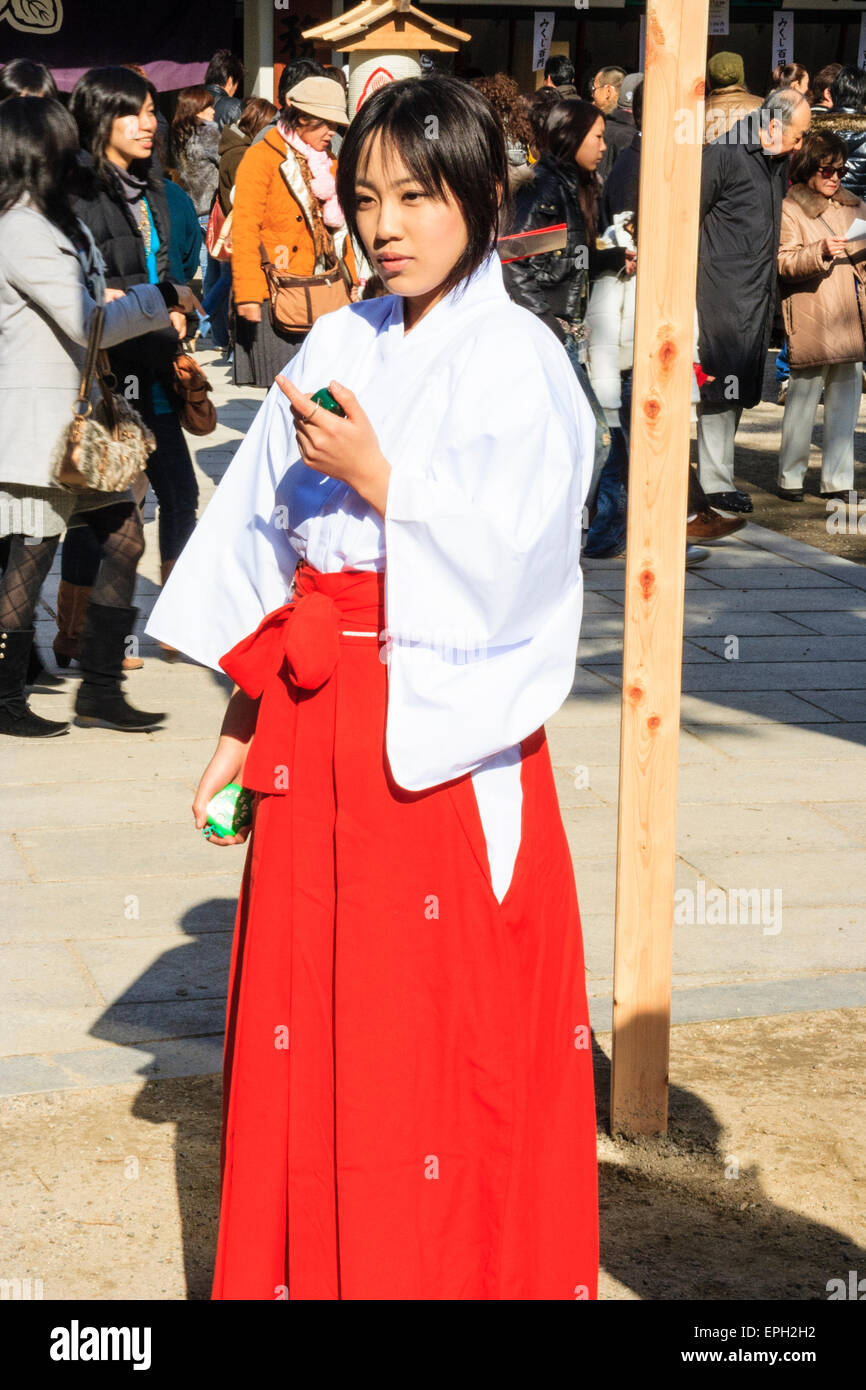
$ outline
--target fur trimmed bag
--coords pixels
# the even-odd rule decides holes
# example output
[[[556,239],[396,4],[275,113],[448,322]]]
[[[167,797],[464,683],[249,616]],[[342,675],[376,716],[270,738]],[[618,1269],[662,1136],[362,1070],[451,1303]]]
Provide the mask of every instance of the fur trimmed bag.
[[[52,477],[56,485],[68,490],[92,489],[108,492],[124,492],[145,468],[150,454],[156,450],[156,440],[140,416],[123,397],[114,393],[116,381],[111,372],[107,354],[99,350],[106,310],[99,308],[93,316],[78,397],[72,408],[74,419],[56,446],[52,459]],[[91,398],[95,376],[98,380],[101,399],[94,405]]]

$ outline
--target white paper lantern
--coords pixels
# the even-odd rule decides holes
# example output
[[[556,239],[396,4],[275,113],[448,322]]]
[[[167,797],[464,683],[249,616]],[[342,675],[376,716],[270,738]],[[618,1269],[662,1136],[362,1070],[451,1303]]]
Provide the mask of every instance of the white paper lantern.
[[[379,52],[361,49],[350,53],[349,60],[348,109],[350,117],[354,116],[364,100],[389,82],[421,75],[420,55],[418,51],[410,50],[395,52]]]

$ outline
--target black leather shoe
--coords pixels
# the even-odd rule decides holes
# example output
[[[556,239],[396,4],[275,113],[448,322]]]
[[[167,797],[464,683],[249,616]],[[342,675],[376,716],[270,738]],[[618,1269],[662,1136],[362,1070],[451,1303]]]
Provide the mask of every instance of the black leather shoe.
[[[751,497],[747,493],[740,491],[706,494],[706,500],[713,509],[724,512],[745,513],[750,513],[754,510]]]
[[[778,497],[783,500],[794,503],[804,502],[804,489],[788,489],[779,487],[777,491]]]

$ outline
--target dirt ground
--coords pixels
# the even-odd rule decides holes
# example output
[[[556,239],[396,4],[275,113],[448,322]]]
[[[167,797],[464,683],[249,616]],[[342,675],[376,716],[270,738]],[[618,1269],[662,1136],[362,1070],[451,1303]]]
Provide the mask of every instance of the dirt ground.
[[[601,1299],[826,1300],[828,1280],[866,1273],[866,1177],[862,1038],[866,1009],[677,1026],[672,1032],[670,1130],[666,1140],[615,1141],[606,1133],[610,1036],[596,1038],[602,1252]],[[41,1279],[44,1299],[207,1300],[217,1224],[220,1105],[219,1077],[151,1081],[143,1085],[4,1098],[0,1104],[0,1149],[3,1155],[0,1278]]]

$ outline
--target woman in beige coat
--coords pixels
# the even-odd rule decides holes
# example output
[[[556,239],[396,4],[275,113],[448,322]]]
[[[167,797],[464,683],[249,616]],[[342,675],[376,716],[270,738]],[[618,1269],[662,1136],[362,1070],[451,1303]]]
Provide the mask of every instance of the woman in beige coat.
[[[815,415],[822,389],[824,393],[824,438],[820,486],[821,496],[846,499],[853,486],[854,436],[862,390],[862,366],[866,353],[863,318],[866,313],[866,240],[848,242],[847,234],[855,220],[866,219],[866,204],[839,183],[845,173],[846,145],[840,137],[829,132],[808,134],[790,166],[792,186],[783,204],[778,264],[781,280],[783,315],[790,348],[791,376],[783,423],[778,485],[779,497],[792,502],[802,501]]]

